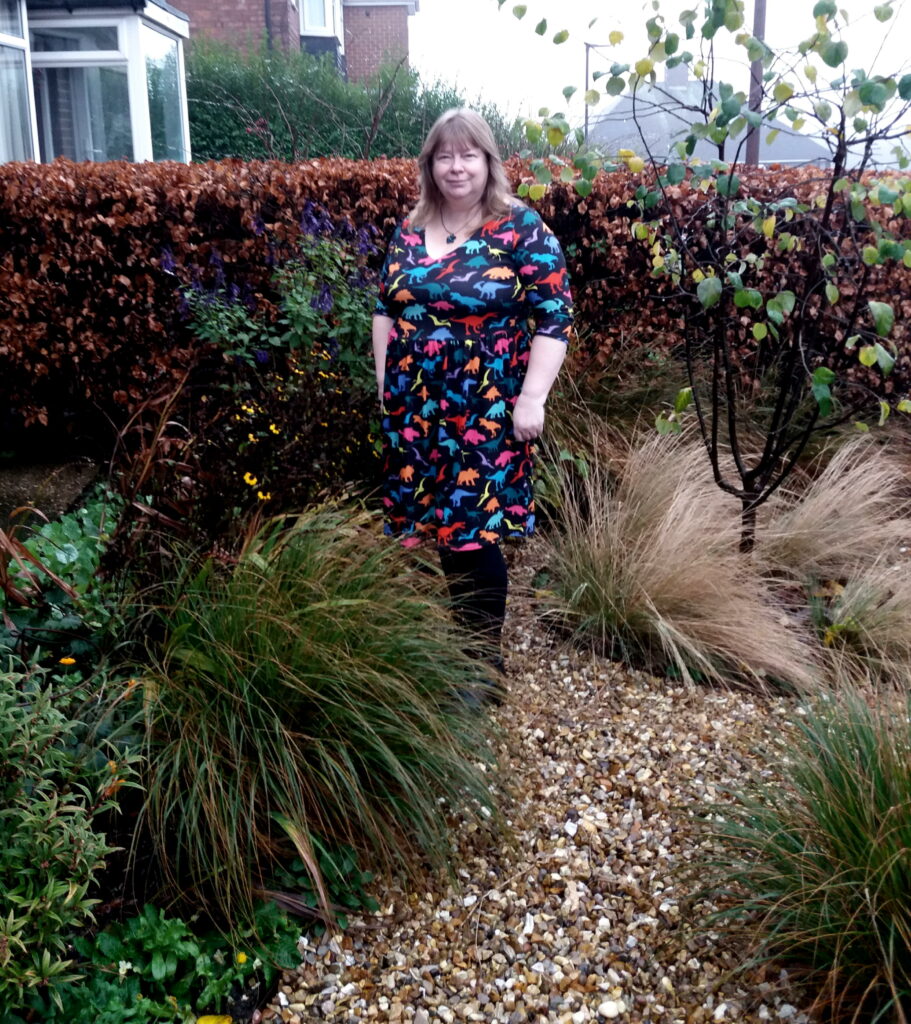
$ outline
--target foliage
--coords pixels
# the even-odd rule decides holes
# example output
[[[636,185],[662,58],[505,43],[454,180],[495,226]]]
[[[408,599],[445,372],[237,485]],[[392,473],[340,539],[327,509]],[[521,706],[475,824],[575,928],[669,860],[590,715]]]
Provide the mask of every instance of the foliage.
[[[5,609],[6,617],[0,628],[0,646],[28,653],[39,647],[53,651],[59,656],[81,658],[95,654],[105,643],[116,615],[117,597],[113,586],[98,576],[100,560],[116,524],[123,503],[108,489],[100,486],[79,507],[36,528],[20,526],[5,536],[9,560],[0,594],[0,607]]]
[[[266,49],[250,54],[213,41],[197,40],[187,56],[187,86],[192,151],[196,161],[238,157],[245,159],[276,159],[291,162],[326,156],[341,156],[364,160],[381,153],[389,157],[416,156],[430,127],[445,110],[465,105],[465,100],[455,88],[440,82],[424,85],[416,73],[399,64],[385,67],[367,83],[345,81],[330,57]],[[478,111],[490,122],[502,150],[510,155],[523,146],[519,124],[506,118],[493,104],[482,103]]]
[[[471,687],[473,664],[461,650],[448,618],[445,599],[431,577],[415,572],[395,545],[379,541],[372,515],[317,508],[286,524],[269,524],[251,540],[235,564],[189,568],[162,603],[155,630],[164,634],[160,646],[151,650],[146,683],[149,746],[148,817],[159,857],[175,886],[209,902],[233,922],[249,915],[253,897],[295,853],[306,866],[324,913],[333,913],[313,838],[328,844],[349,844],[367,864],[412,870],[419,855],[444,863],[448,848],[448,825],[441,801],[455,811],[480,815],[491,802],[480,760],[488,757],[483,731],[454,693]]]
[[[711,366],[711,384],[703,390],[691,369],[694,407],[718,485],[742,502],[742,550],[752,550],[757,509],[787,477],[814,429],[822,422],[851,417],[871,401],[872,370],[888,379],[899,355],[892,336],[896,309],[873,292],[886,267],[911,267],[911,247],[905,223],[911,215],[911,178],[867,173],[877,144],[901,138],[911,105],[911,77],[847,70],[847,30],[835,3],[823,0],[814,7],[812,33],[794,50],[777,52],[744,29],[743,0],[707,2],[701,25],[696,11],[684,11],[677,30],[659,13],[646,21],[647,54],[634,62],[614,64],[605,89],[612,96],[629,88],[633,114],[649,163],[631,151],[620,151],[629,169],[643,177],[630,203],[635,212],[631,234],[647,249],[651,275],[670,284],[668,293],[680,310],[688,364]],[[800,189],[755,180],[740,167],[747,139],[767,126],[775,136],[785,118],[796,132],[809,123],[830,146],[832,167]],[[743,438],[737,412],[739,397],[772,381],[775,394],[757,450]],[[718,77],[717,36],[729,31],[753,64],[750,95]],[[669,112],[687,127],[670,154],[650,150],[642,121],[657,108]],[[657,83],[657,68],[684,65],[699,80],[698,99],[681,99]],[[579,194],[590,196],[598,159],[584,151],[576,160]],[[911,412],[911,399],[892,394],[888,383],[879,387],[882,421],[893,407]],[[679,201],[692,189],[706,194],[694,216]],[[878,6],[878,20],[889,20],[892,4]],[[558,135],[563,128],[551,116],[546,129]],[[905,168],[909,159],[899,146],[899,160]],[[598,102],[597,89],[585,101]]]
[[[894,552],[899,542],[909,535],[911,508],[907,493],[907,467],[890,449],[867,434],[840,443],[821,453],[807,469],[810,478],[801,485],[782,489],[770,504],[767,522],[758,535],[755,559],[768,571],[801,584],[831,581],[843,583],[848,575]]]
[[[161,1021],[195,1024],[198,1012],[225,1012],[244,1002],[256,1004],[261,988],[271,987],[279,969],[291,969],[299,964],[298,929],[274,903],[258,903],[250,931],[229,941],[214,931],[201,931],[196,924],[168,915],[149,903],[138,914],[119,924],[113,924],[92,937],[76,937],[73,945],[82,958],[80,969],[86,977],[61,989],[59,1007],[36,996],[32,1007],[47,1024],[92,1020],[100,1024]]]
[[[544,594],[554,618],[579,638],[629,662],[658,671],[669,669],[686,677],[809,685],[815,673],[813,650],[788,626],[763,579],[737,556],[736,522],[716,491],[700,447],[686,437],[653,435],[613,454],[614,438],[594,421],[589,421],[587,473],[564,475],[560,517],[546,543],[549,590]]]
[[[61,987],[76,978],[66,944],[67,936],[90,921],[96,900],[86,894],[112,849],[96,826],[101,815],[116,808],[115,795],[124,784],[132,784],[134,759],[110,747],[110,761],[91,756],[105,747],[99,739],[86,750],[82,723],[71,716],[74,705],[64,686],[43,670],[15,671],[8,667],[0,675],[0,805],[3,809],[3,840],[0,844],[0,882],[7,908],[0,922],[0,1002],[11,1008],[21,1006],[32,989],[47,988],[56,1000]]]
[[[853,1018],[878,1019],[891,1012],[894,1019],[905,1019],[911,1000],[911,909],[907,898],[910,882],[908,851],[911,841],[911,741],[908,710],[884,700],[874,707],[848,690],[839,696],[816,699],[796,718],[796,738],[789,733],[767,756],[767,765],[744,790],[735,793],[706,823],[706,831],[722,850],[712,865],[700,864],[702,879],[710,870],[712,899],[729,906],[709,927],[724,923],[749,932],[755,942],[754,962],[774,961],[804,970],[819,988],[819,1003],[836,1017],[852,1012]]]

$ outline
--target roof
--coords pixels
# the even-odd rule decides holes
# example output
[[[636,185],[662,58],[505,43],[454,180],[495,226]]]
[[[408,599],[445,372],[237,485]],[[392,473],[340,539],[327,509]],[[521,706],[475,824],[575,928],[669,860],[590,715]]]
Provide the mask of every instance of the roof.
[[[184,21],[190,22],[187,14],[173,7],[165,0],[26,0],[27,11],[63,11],[71,14],[77,11],[107,9],[113,10],[128,9],[138,13],[149,6],[154,6]]]
[[[673,143],[687,137],[686,111],[680,117],[673,114],[673,103],[678,100],[681,105],[697,107],[701,102],[701,83],[691,81],[680,85],[662,84],[660,92],[647,87],[637,93],[637,115],[648,149],[660,164],[672,156]],[[831,152],[820,140],[797,133],[786,123],[776,121],[764,124],[761,130],[758,159],[759,163],[804,164],[827,164],[831,162]],[[610,149],[629,148],[639,152],[644,146],[633,116],[632,98],[628,93],[619,96],[613,106],[598,117],[590,119],[588,141]],[[693,155],[704,161],[718,159],[718,148],[705,140],[698,140]],[[742,137],[727,144],[724,158],[731,160]],[[781,133],[772,144],[766,142],[769,132],[775,128]],[[669,100],[667,94],[672,94],[674,101]]]

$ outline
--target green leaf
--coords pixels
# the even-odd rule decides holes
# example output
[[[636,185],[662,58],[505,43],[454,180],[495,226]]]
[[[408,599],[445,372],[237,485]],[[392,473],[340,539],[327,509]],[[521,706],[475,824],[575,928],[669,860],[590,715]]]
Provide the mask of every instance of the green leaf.
[[[814,19],[820,17],[831,18],[837,13],[837,6],[834,0],[818,0],[813,9],[813,15]]]
[[[880,427],[884,425],[890,415],[891,409],[887,401],[880,400],[879,404],[880,408],[880,414],[878,424]]]
[[[880,343],[875,343],[873,347],[876,355],[876,361],[884,375],[888,376],[893,368],[895,363],[895,359]]]
[[[877,21],[884,22],[892,18],[893,10],[890,4],[875,5],[873,11]]]
[[[682,428],[679,422],[670,420],[662,411],[655,417],[655,427],[658,434],[664,436],[671,434],[678,434],[682,432]]]
[[[525,132],[527,138],[533,145],[539,143],[543,135],[543,131],[542,127],[538,122],[531,120],[526,120],[524,124]]]
[[[605,92],[609,95],[616,96],[622,93],[626,87],[626,81],[622,77],[614,76],[609,79],[605,86]]]
[[[703,308],[708,309],[717,304],[721,298],[723,289],[722,283],[719,278],[713,276],[704,278],[697,286],[697,296]]]
[[[553,38],[553,43],[557,44],[561,44],[565,42],[569,39],[569,32],[565,29],[556,33]]]
[[[693,397],[692,387],[687,386],[679,390],[675,399],[674,410],[677,415],[682,414],[689,406],[692,403]]]
[[[908,398],[904,398],[898,402],[896,407],[897,411],[907,414],[911,414],[911,402]]]
[[[868,368],[876,365],[877,359],[875,348],[871,344],[863,347],[859,350],[858,356],[860,363]]]
[[[677,163],[669,165],[667,169],[667,177],[668,181],[672,186],[680,183],[686,178],[686,170],[685,165]]]
[[[789,315],[793,310],[796,303],[796,297],[793,291],[787,290],[782,290],[770,301],[786,315]]]
[[[821,384],[830,385],[836,380],[836,374],[830,368],[823,366],[819,366],[814,371],[812,379],[814,384]]]
[[[574,95],[578,88],[574,86],[566,86],[562,91],[564,96],[568,101]],[[592,90],[596,96],[598,95],[596,91]],[[593,101],[597,103],[597,100]]]
[[[832,114],[832,108],[830,104],[824,100],[820,100],[814,104],[814,112],[819,119],[824,123],[828,122]]]
[[[527,5],[523,4],[518,4],[513,7],[512,12],[515,17],[519,19],[523,18],[527,12]]]
[[[911,74],[906,74],[898,81],[898,92],[901,99],[907,102],[911,97]]]
[[[778,137],[780,129],[773,129],[767,134],[766,141],[768,145],[772,145]]]
[[[866,81],[859,87],[859,96],[864,106],[872,107],[878,111],[882,110],[889,97],[888,91],[886,87],[883,83],[875,81]]]
[[[601,96],[599,91],[594,89],[588,89],[584,95],[584,102],[588,105],[596,105],[600,100]]]
[[[843,64],[847,57],[848,53],[848,47],[846,43],[842,41],[835,41],[831,39],[826,39],[821,45],[819,51],[822,60],[830,67],[836,68]]]
[[[151,961],[151,971],[153,978],[157,981],[162,981],[166,975],[166,964],[161,952],[157,951],[153,953]]]
[[[794,87],[789,83],[780,80],[773,88],[773,97],[777,103],[784,103],[788,101],[794,93]]]
[[[530,186],[528,192],[529,198],[534,201],[539,201],[545,196],[547,189],[546,185],[539,183],[537,183]]]
[[[735,174],[723,174],[718,177],[716,181],[716,187],[719,194],[726,196],[732,197],[738,194],[740,187],[740,178]]]
[[[574,183],[574,187],[577,193],[584,198],[589,196],[592,193],[593,185],[591,181],[584,178],[578,180]]]
[[[890,304],[870,300],[868,307],[873,318],[876,332],[879,337],[887,337],[891,331],[894,324],[894,312]]]
[[[826,297],[830,304],[834,304],[837,303],[840,297],[840,292],[837,286],[830,282],[826,284],[825,289]]]
[[[751,308],[758,309],[762,307],[763,303],[762,295],[758,290],[752,289],[741,289],[734,292],[734,303],[737,308]]]
[[[752,329],[752,333],[755,340],[760,341],[764,340],[768,334],[768,328],[766,324],[762,322],[758,322],[753,325]]]
[[[542,19],[535,27],[535,32],[540,35],[544,35],[547,30],[547,23],[546,19]]]
[[[879,252],[878,247],[871,245],[866,245],[862,251],[862,260],[865,265],[872,266],[879,264]]]

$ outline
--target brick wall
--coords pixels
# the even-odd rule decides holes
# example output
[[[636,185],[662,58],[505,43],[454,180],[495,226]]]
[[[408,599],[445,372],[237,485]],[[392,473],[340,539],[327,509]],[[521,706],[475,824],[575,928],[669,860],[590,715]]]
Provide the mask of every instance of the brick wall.
[[[190,17],[190,40],[205,36],[244,50],[257,48],[266,37],[266,7],[270,7],[271,15],[272,43],[275,48],[299,47],[299,13],[294,0],[260,0],[181,0],[181,9]]]
[[[397,60],[408,54],[408,7],[404,4],[375,7],[349,6],[344,7],[345,43],[348,75],[351,80],[362,80],[375,73],[385,60]]]

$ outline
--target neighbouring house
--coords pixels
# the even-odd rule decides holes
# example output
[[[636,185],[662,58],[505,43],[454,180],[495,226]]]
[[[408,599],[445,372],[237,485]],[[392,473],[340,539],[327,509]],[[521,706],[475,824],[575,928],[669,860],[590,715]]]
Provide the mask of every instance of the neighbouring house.
[[[653,86],[646,85],[638,90],[634,109],[632,94],[622,93],[610,108],[590,120],[587,133],[587,140],[612,155],[625,148],[642,154],[647,150],[659,164],[675,160],[673,146],[688,134],[688,125],[680,110],[697,109],[701,105],[703,84],[699,81],[689,78],[685,64],[667,71],[665,80]],[[827,166],[831,161],[831,152],[818,140],[795,132],[789,124],[776,121],[765,124],[761,130],[758,159],[760,164],[812,165]],[[705,161],[719,159],[718,148],[705,140],[699,140],[692,156]],[[733,160],[737,143],[728,142],[724,159]],[[767,141],[774,130],[773,142]]]
[[[316,54],[330,54],[341,72],[352,80],[361,81],[374,74],[383,63],[407,57],[409,51],[408,18],[419,10],[419,0],[183,0],[182,4],[191,18],[191,37],[203,36],[239,47],[250,48],[264,43],[267,48],[297,49]]]
[[[19,160],[51,161],[60,155],[75,160],[190,160],[189,126],[184,80],[183,44],[189,35],[187,16],[162,0],[0,0],[0,162]]]

